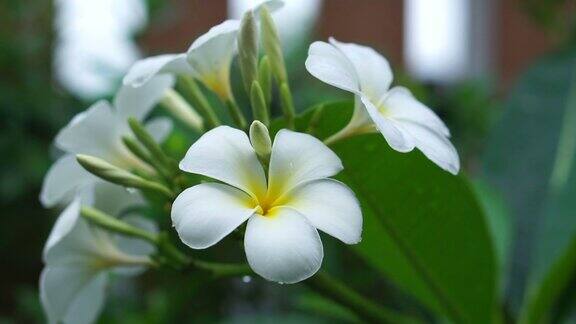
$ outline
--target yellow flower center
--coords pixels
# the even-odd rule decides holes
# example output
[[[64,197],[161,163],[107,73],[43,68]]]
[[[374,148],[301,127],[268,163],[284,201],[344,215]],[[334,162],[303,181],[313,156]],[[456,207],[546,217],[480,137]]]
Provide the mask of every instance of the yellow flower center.
[[[223,68],[218,71],[207,74],[204,74],[201,78],[202,82],[211,90],[216,93],[219,98],[224,101],[230,100],[232,97],[232,92],[230,87],[229,78],[229,68]]]
[[[268,217],[273,217],[275,214],[275,210],[279,207],[286,205],[290,199],[290,195],[284,195],[280,192],[273,192],[269,189],[267,193],[256,197],[251,197],[249,203],[250,208],[255,208],[255,212],[260,215]]]

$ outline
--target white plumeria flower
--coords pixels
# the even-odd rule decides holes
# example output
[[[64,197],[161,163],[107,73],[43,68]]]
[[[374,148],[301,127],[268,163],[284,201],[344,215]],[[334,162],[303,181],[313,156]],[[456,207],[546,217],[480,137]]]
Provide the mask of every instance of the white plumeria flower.
[[[353,192],[345,184],[329,178],[343,169],[340,159],[320,141],[310,135],[284,130],[279,131],[274,140],[270,159],[268,179],[246,134],[239,130],[224,125],[207,132],[193,144],[180,164],[182,170],[210,177],[224,183],[203,183],[187,189],[178,196],[173,205],[171,215],[173,224],[181,240],[192,249],[203,249],[214,245],[243,223],[248,220],[244,241],[245,251],[249,265],[256,273],[269,280],[284,283],[295,283],[310,277],[320,268],[323,257],[323,248],[317,229],[337,238],[348,245],[361,241],[362,217],[359,204]]]
[[[306,68],[314,76],[324,82],[355,94],[356,106],[350,123],[337,136],[341,138],[360,133],[370,132],[376,129],[381,132],[390,146],[398,152],[408,152],[417,147],[427,157],[441,168],[453,174],[458,174],[460,166],[458,154],[449,139],[451,133],[439,117],[430,109],[416,99],[407,88],[399,87],[390,88],[394,77],[388,62],[384,57],[371,48],[351,43],[341,43],[332,38],[329,43],[318,41],[311,44],[306,62]]]
[[[89,154],[103,159],[119,167],[130,169],[149,169],[150,167],[133,155],[123,144],[122,137],[131,135],[131,131],[127,122],[129,116],[143,121],[148,114],[174,84],[174,77],[165,75],[153,78],[140,88],[135,88],[127,86],[122,87],[114,99],[113,105],[103,100],[96,103],[83,112],[76,115],[57,135],[55,145],[66,153],[55,162],[46,175],[44,181],[40,196],[41,203],[46,207],[52,207],[58,204],[70,202],[79,190],[90,190],[95,183],[105,183],[84,170],[76,161],[75,154]],[[163,141],[171,130],[170,120],[165,118],[156,118],[148,123],[146,127],[157,141]]]
[[[104,303],[105,290],[110,272],[126,275],[134,275],[143,271],[150,262],[149,255],[155,251],[151,245],[139,240],[116,236],[93,226],[80,216],[80,199],[75,199],[60,215],[44,247],[43,258],[45,265],[40,277],[40,296],[43,307],[50,323],[91,323],[95,321]],[[128,218],[124,220],[149,231],[155,231],[154,225],[142,218]]]
[[[160,55],[144,59],[135,63],[123,80],[124,84],[129,84],[138,88],[153,76],[159,74],[166,74],[186,75],[198,79],[225,101],[233,98],[229,80],[231,63],[237,49],[237,36],[240,26],[240,20],[231,19],[213,27],[194,41],[186,53]],[[270,11],[275,11],[283,6],[283,0],[268,0],[256,7],[255,13],[265,4]]]

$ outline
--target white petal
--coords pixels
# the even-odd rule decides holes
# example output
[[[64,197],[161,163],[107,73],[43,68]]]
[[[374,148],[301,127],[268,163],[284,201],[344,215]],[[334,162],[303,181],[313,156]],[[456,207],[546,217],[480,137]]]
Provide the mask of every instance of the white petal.
[[[351,43],[343,43],[331,38],[330,43],[337,47],[353,65],[360,83],[361,92],[370,98],[375,99],[380,97],[387,92],[393,79],[392,71],[388,62],[383,56],[370,47],[363,46]]]
[[[239,27],[239,21],[235,20],[227,20],[222,23],[213,27],[206,33],[197,38],[190,47],[187,53],[187,58],[188,62],[193,69],[198,72],[200,79],[210,77],[229,67],[236,48],[236,37]]]
[[[187,62],[185,53],[179,54],[167,54],[146,58],[136,62],[130,69],[123,80],[123,85],[130,85],[134,87],[142,86],[154,76],[158,74],[172,74],[193,75],[194,72]]]
[[[233,187],[224,184],[212,183],[204,183],[187,189],[177,197],[172,207],[171,216],[173,224],[181,240],[187,245],[195,249],[201,249],[209,247],[217,243],[249,218],[254,212],[254,206],[249,205],[251,198],[243,192]]]
[[[145,259],[153,253],[155,252],[155,247],[148,242],[140,239],[131,238],[123,235],[118,234],[113,237],[115,244],[120,251],[133,258]],[[127,216],[122,218],[122,221],[150,233],[158,234],[158,228],[155,222],[136,214],[130,214]],[[139,266],[132,264],[127,266],[117,267],[113,268],[113,273],[128,276],[138,275],[146,270],[145,265]]]
[[[323,248],[318,232],[308,221],[305,217],[294,210],[289,208],[277,208],[272,211],[272,215],[268,216],[255,215],[249,219],[244,240],[245,250],[248,262],[253,270],[265,279],[281,283],[295,283],[307,279],[319,270],[323,257]]]
[[[71,204],[64,209],[60,215],[55,223],[44,247],[43,254],[44,261],[47,261],[47,256],[51,250],[67,236],[70,234],[76,225],[80,214],[80,201],[76,198]]]
[[[273,144],[270,162],[269,177],[269,194],[273,197],[278,197],[299,184],[308,181],[329,177],[335,175],[343,169],[342,164],[338,156],[319,140],[310,135],[291,131],[283,129],[277,133]]]
[[[125,121],[118,117],[108,102],[104,101],[99,101],[90,107],[85,111],[75,116],[68,125],[63,128],[58,134],[56,138],[56,143],[58,147],[67,152],[89,154],[104,158],[113,157],[117,154],[116,149],[121,146],[121,136],[129,133],[129,128]]]
[[[410,134],[417,148],[422,151],[425,156],[440,167],[445,170],[455,175],[459,172],[460,167],[460,163],[457,151],[449,140],[445,136],[441,135],[422,125],[409,122],[404,122],[400,125],[406,132]]]
[[[123,252],[132,256],[148,256],[155,251],[155,247],[148,242],[140,239],[131,238],[123,235],[118,234],[114,239],[117,247]],[[158,228],[155,222],[137,214],[130,214],[127,216],[122,218],[122,221],[150,233],[158,233]]]
[[[361,100],[365,108],[376,127],[383,135],[388,144],[397,151],[402,152],[408,152],[413,150],[415,144],[413,143],[412,138],[408,135],[403,133],[403,128],[398,127],[398,123],[393,120],[382,115],[370,100],[366,97],[362,95]]]
[[[261,165],[250,143],[247,135],[242,131],[226,126],[220,126],[207,132],[192,145],[184,158],[180,163],[180,169],[184,171],[204,175],[222,181],[245,191],[245,192],[254,196],[264,194],[266,190],[266,179]]]
[[[358,94],[360,90],[360,82],[354,66],[345,56],[345,55],[334,46],[325,42],[317,41],[310,45],[307,58],[305,64],[307,70],[315,77],[322,81],[338,88]]]
[[[172,122],[170,118],[166,117],[157,117],[146,123],[145,127],[150,134],[156,142],[160,143],[164,142],[169,135],[172,130]]]
[[[70,202],[76,193],[91,184],[95,183],[98,179],[86,171],[78,164],[74,155],[65,155],[57,160],[51,167],[45,176],[40,195],[40,200],[43,206],[48,208],[56,206],[58,204],[64,204]]]
[[[83,218],[80,215],[80,199],[75,199],[61,214],[57,220],[50,234],[43,251],[43,258],[45,263],[49,266],[68,266],[72,265],[80,267],[87,267],[92,268],[98,262],[119,261],[123,256],[113,244],[111,237],[106,231],[93,227]]]
[[[164,96],[165,92],[173,86],[175,82],[175,78],[171,75],[160,75],[151,79],[141,86],[136,88],[129,85],[122,86],[115,97],[113,103],[118,114],[124,118],[134,117],[138,120],[143,120],[155,106]]]
[[[359,203],[354,194],[347,186],[340,182],[332,179],[323,179],[309,182],[295,188],[288,196],[284,205],[295,209],[303,215],[318,229],[348,244],[355,244],[361,241],[362,223],[362,215]]]
[[[90,205],[103,212],[113,216],[119,216],[128,209],[132,207],[145,206],[145,200],[139,192],[130,192],[124,187],[107,182],[101,181],[97,181],[93,187],[93,192]]]
[[[50,323],[56,323],[61,322],[73,324],[84,323],[93,323],[96,319],[101,310],[104,303],[105,289],[107,278],[106,274],[89,271],[87,269],[71,267],[47,267],[42,271],[40,281],[40,291],[41,301]]]
[[[449,137],[450,135],[450,131],[440,118],[430,109],[413,97],[410,91],[403,87],[395,87],[389,91],[382,104],[389,113],[393,119],[397,120],[413,122],[429,128],[434,131],[444,136]]]

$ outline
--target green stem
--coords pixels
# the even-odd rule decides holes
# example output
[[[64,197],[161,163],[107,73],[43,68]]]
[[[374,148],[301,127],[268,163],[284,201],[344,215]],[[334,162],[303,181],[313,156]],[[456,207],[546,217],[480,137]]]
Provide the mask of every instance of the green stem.
[[[361,317],[369,322],[388,323],[404,323],[409,322],[414,323],[419,321],[414,318],[406,316],[385,308],[369,300],[347,286],[344,283],[324,272],[321,271],[303,283],[322,295],[335,301],[345,307],[353,311]]]
[[[205,261],[190,258],[183,253],[169,241],[168,233],[154,234],[133,226],[107,214],[84,205],[81,209],[81,215],[92,223],[113,232],[132,237],[145,240],[157,246],[159,252],[177,268],[191,269],[207,272],[215,278],[234,277],[254,274],[248,264],[230,264]],[[303,283],[320,294],[331,299],[353,311],[363,318],[370,321],[396,323],[415,322],[416,320],[384,308],[369,300],[347,286],[342,282],[324,272],[320,272]]]
[[[246,264],[235,264],[219,263],[197,260],[191,260],[191,268],[209,272],[216,278],[233,277],[249,275],[253,275],[251,268]]]
[[[146,231],[131,225],[118,219],[93,208],[86,206],[81,206],[81,216],[83,217],[92,223],[98,226],[123,235],[145,240],[153,244],[157,244],[158,241],[155,235]]]
[[[279,91],[280,93],[280,100],[281,106],[286,122],[288,128],[293,130],[295,127],[295,112],[291,93],[287,82],[285,82],[280,85]]]
[[[247,128],[247,123],[245,118],[236,102],[233,99],[229,99],[225,101],[225,105],[227,108],[233,120],[235,125],[239,128],[243,130]]]
[[[155,159],[160,163],[165,166],[170,168],[172,166],[170,159],[164,152],[160,145],[156,142],[152,136],[139,121],[131,117],[128,121],[129,126],[139,142],[150,152],[150,156]]]

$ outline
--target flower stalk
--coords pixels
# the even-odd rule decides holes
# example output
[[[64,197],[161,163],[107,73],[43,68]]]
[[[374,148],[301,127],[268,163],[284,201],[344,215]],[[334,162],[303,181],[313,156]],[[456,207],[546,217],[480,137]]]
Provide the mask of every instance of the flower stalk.
[[[240,108],[237,104],[234,99],[230,98],[224,102],[233,121],[236,126],[241,129],[246,129],[247,125],[246,119],[245,118]]]
[[[281,107],[287,124],[287,128],[291,129],[295,129],[295,113],[293,104],[292,97],[289,87],[287,83],[282,83],[280,87],[280,97]]]
[[[172,172],[177,171],[176,163],[170,158],[166,155],[158,143],[154,139],[151,135],[142,125],[139,121],[133,118],[129,118],[128,121],[130,127],[135,136],[138,140],[150,153],[151,158],[156,161],[161,165],[165,167]]]
[[[122,221],[117,218],[111,216],[91,207],[86,206],[82,206],[80,212],[82,216],[90,222],[98,226],[113,232],[127,236],[144,240],[156,245],[157,243],[157,239],[155,235],[151,233]]]

